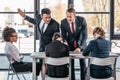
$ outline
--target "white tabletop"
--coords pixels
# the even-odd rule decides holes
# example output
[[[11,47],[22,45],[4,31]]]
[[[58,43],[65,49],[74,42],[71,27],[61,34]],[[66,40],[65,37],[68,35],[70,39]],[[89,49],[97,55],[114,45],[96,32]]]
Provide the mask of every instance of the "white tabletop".
[[[86,56],[86,57],[81,54],[83,53],[81,53],[70,51],[69,53],[71,54],[69,54],[72,59],[72,57],[79,58],[88,58],[88,56]],[[33,52],[31,55],[32,58],[45,58],[45,52]],[[118,53],[111,52],[110,55],[111,57],[115,57],[120,56],[116,54]]]

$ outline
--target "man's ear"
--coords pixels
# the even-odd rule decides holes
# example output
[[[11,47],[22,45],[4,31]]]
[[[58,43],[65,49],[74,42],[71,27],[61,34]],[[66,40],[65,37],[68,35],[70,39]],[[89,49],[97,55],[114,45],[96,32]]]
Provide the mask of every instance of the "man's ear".
[[[41,13],[41,18],[43,18],[43,15]]]

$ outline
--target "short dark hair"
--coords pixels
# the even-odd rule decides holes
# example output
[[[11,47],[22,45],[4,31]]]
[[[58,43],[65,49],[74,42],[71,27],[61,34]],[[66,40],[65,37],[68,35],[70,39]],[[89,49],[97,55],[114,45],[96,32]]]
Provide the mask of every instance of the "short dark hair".
[[[56,32],[53,34],[53,36],[52,40],[55,40],[63,36],[60,34],[62,33]]]
[[[8,27],[5,27],[3,31],[2,36],[3,37],[5,41],[9,42],[10,41],[10,37],[13,35],[11,34],[16,32],[15,29],[11,28],[7,26]]]
[[[51,12],[49,8],[43,8],[41,11],[42,16],[44,14],[51,14]]]

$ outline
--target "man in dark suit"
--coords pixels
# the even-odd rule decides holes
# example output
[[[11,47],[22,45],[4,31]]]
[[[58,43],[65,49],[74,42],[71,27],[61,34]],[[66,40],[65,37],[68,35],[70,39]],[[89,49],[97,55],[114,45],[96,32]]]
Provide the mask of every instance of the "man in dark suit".
[[[41,15],[36,15],[36,17],[34,18],[28,17],[30,16],[25,15],[25,11],[24,13],[21,9],[18,9],[18,12],[23,18],[31,23],[35,24],[36,25],[38,30],[40,34],[39,37],[40,35],[39,40],[40,38],[40,42],[39,45],[40,43],[39,52],[41,52],[45,51],[45,46],[46,46],[50,43],[52,42],[52,37],[55,32],[59,32],[59,23],[55,21],[55,20],[51,18],[51,13],[50,9],[46,8],[43,8],[41,11]],[[44,68],[45,68],[43,64],[42,71],[42,75],[43,79],[44,77],[45,72],[44,74]],[[42,63],[42,59],[40,59],[40,63]]]
[[[52,37],[55,32],[59,32],[59,26],[58,22],[57,22],[53,19],[51,17],[51,13],[50,9],[46,8],[43,8],[41,11],[41,15],[36,15],[36,17],[34,18],[28,17],[30,16],[25,15],[25,11],[24,13],[21,9],[18,9],[18,12],[23,18],[31,23],[35,24],[35,26],[36,24],[38,28],[36,29],[39,29],[40,37],[40,46],[39,50],[40,52],[45,51],[45,46],[49,44],[52,40]]]
[[[74,9],[73,8],[72,6],[71,8],[67,9],[66,13],[67,17],[68,18],[63,19],[61,22],[61,30],[63,38],[63,42],[67,42],[68,46],[69,44],[70,51],[72,51],[79,52],[79,53],[86,47],[87,33],[87,26],[86,22],[84,18],[79,16],[76,16],[76,13]],[[84,59],[80,59],[81,75],[81,80],[85,80],[86,70],[86,64]],[[72,72],[71,79],[74,80],[75,80],[75,76],[74,65],[74,60],[72,60],[71,63],[71,68],[72,66],[71,71],[72,69],[71,74]]]

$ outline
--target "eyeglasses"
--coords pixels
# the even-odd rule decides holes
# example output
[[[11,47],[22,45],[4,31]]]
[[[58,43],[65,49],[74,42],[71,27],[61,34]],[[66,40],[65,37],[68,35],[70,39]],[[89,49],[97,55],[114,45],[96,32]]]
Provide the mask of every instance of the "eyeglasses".
[[[13,35],[10,37],[18,37],[18,35]]]

